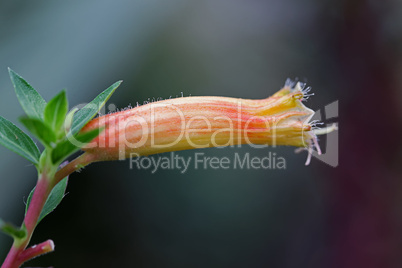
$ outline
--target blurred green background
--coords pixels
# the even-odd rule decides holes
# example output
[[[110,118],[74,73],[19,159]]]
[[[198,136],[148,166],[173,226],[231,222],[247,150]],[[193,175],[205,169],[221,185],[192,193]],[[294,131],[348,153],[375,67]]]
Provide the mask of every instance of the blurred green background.
[[[255,149],[248,147],[177,152],[182,157],[194,157],[194,152],[203,152],[209,156],[232,156],[236,153],[266,156],[268,150],[286,158],[287,170],[192,169],[182,175],[179,170],[161,170],[153,174],[148,170],[129,169],[129,161],[92,164],[80,173],[71,175],[67,195],[59,207],[38,226],[32,242],[37,243],[50,238],[56,242],[56,252],[29,262],[24,266],[88,267],[402,267],[402,239],[401,128],[402,110],[400,105],[402,80],[402,1],[336,0],[284,0],[186,0],[119,0],[43,1],[1,0],[0,8],[0,114],[15,123],[23,113],[14,94],[6,67],[10,67],[22,75],[48,100],[63,88],[67,89],[71,107],[88,101],[119,78],[125,81],[109,102],[121,108],[158,97],[215,95],[245,98],[265,98],[280,89],[288,77],[308,82],[316,95],[308,100],[307,105],[315,110],[322,109],[329,103],[339,100],[339,108],[339,167],[333,168],[314,158],[310,166],[304,167],[305,154],[294,155],[293,148]],[[0,147],[0,217],[19,225],[23,218],[24,201],[35,184],[36,176],[34,167],[25,160]],[[12,240],[0,233],[0,260],[4,259]]]

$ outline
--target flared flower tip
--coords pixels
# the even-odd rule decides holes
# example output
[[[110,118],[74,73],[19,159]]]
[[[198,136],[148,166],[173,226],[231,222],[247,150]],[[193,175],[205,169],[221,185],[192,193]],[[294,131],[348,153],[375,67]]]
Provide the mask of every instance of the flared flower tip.
[[[309,165],[313,154],[313,151],[316,150],[317,154],[321,156],[322,152],[318,142],[318,135],[324,135],[329,133],[338,129],[336,123],[328,127],[321,128],[320,126],[325,124],[317,120],[310,121],[312,118],[315,112],[305,106],[302,102],[307,100],[309,97],[314,95],[314,93],[310,93],[311,91],[311,87],[306,87],[306,84],[301,82],[297,82],[290,79],[287,79],[285,83],[284,88],[275,94],[277,96],[283,96],[287,94],[292,93],[296,95],[300,100],[300,105],[304,111],[310,111],[310,116],[304,120],[305,124],[303,126],[303,139],[305,143],[304,147],[301,147],[295,150],[297,154],[302,151],[307,151],[308,153],[307,159],[304,165]]]

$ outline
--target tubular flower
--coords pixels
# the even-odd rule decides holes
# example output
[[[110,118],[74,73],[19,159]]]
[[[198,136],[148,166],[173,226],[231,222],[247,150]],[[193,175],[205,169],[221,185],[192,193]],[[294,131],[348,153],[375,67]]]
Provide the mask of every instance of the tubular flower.
[[[284,145],[308,148],[311,156],[311,150],[315,147],[320,154],[316,136],[314,122],[309,122],[314,114],[312,110],[307,108],[302,102],[310,95],[301,83],[294,84],[288,80],[284,87],[272,96],[266,99],[256,100],[222,97],[185,97],[154,102],[127,110],[98,117],[89,122],[81,131],[86,132],[99,128],[103,129],[100,135],[82,149],[92,156],[93,161],[101,161],[123,159],[132,156],[142,156],[165,152],[200,148],[224,146],[241,144],[278,146],[276,145]]]

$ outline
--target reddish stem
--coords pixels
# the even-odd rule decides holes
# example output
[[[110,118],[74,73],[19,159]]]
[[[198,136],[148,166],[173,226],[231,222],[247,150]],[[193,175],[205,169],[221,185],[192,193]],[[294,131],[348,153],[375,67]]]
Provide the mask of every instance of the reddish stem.
[[[48,253],[53,251],[55,246],[54,247],[54,242],[51,240],[47,240],[47,241],[31,247],[27,249],[20,253],[18,259],[20,263],[24,263],[25,261],[30,260],[40,255]]]
[[[21,265],[16,262],[20,253],[24,250],[20,248],[18,248],[14,245],[13,245],[10,250],[3,264],[2,264],[1,268],[17,268]]]
[[[27,236],[22,240],[15,240],[13,245],[8,254],[1,268],[17,268],[25,262],[39,255],[53,251],[54,247],[54,243],[50,240],[25,250],[31,238],[38,221],[40,214],[53,187],[64,178],[70,174],[96,160],[96,156],[88,153],[84,153],[58,171],[53,178],[48,178],[46,173],[41,174],[36,186],[34,193],[23,223],[25,226],[27,232]]]
[[[54,180],[53,180],[55,185],[63,179],[72,173],[84,167],[93,162],[97,161],[96,155],[92,154],[86,152],[70,162],[60,169],[55,175]]]
[[[28,234],[33,232],[36,226],[41,212],[49,194],[50,194],[52,188],[48,179],[45,175],[42,175],[37,184],[31,201],[27,212],[24,221]]]
[[[23,253],[31,238],[44,205],[51,191],[52,187],[46,174],[42,174],[38,181],[30,204],[28,210],[24,219],[24,224],[26,228],[27,236],[22,240],[15,240],[13,245],[4,262],[1,268],[17,268],[24,262],[28,259],[23,260],[19,257]]]

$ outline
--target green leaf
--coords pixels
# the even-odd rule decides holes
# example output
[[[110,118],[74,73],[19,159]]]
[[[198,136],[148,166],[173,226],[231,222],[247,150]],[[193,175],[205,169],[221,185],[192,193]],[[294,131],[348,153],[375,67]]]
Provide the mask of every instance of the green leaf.
[[[40,155],[40,152],[38,148],[31,138],[16,126],[12,123],[6,119],[0,116],[0,144],[4,146],[14,152],[24,157],[30,161],[34,164],[38,164]]]
[[[117,88],[123,81],[118,81],[97,96],[93,101],[89,103],[77,112],[75,113],[71,129],[72,134],[76,134],[96,115],[105,104],[106,102],[111,96]]]
[[[65,195],[65,191],[67,186],[68,181],[68,177],[66,177],[57,184],[52,190],[46,201],[46,202],[41,212],[37,223],[38,223],[46,216],[54,210],[59,204],[62,200]],[[25,214],[27,213],[35,188],[30,192],[26,205]]]
[[[99,135],[103,128],[99,129],[97,129],[89,131],[84,133],[80,133],[74,136],[69,136],[71,137],[67,138],[61,142],[56,146],[52,152],[52,159],[53,163],[58,163],[63,160],[70,155],[74,153],[79,150],[82,146],[90,142]]]
[[[27,230],[21,229],[20,229],[11,224],[7,223],[0,219],[0,230],[5,233],[11,236],[15,239],[21,239],[27,236],[26,231]]]
[[[66,92],[63,90],[48,103],[45,108],[44,115],[44,120],[47,125],[55,132],[58,133],[60,130],[64,122],[64,120],[68,111],[68,102],[66,96]]]
[[[69,111],[65,118],[64,126],[64,130],[66,134],[67,133],[71,135],[70,129],[71,129],[72,124],[74,116],[74,115],[78,110],[78,108],[74,108],[70,111]]]
[[[20,118],[21,123],[34,135],[44,144],[50,146],[52,145],[50,144],[56,142],[56,135],[52,129],[42,121],[40,119],[23,117],[24,118]]]
[[[9,74],[12,82],[14,86],[17,97],[23,109],[29,117],[36,118],[43,118],[43,114],[46,106],[46,102],[38,92],[31,86],[19,75],[9,68]]]

